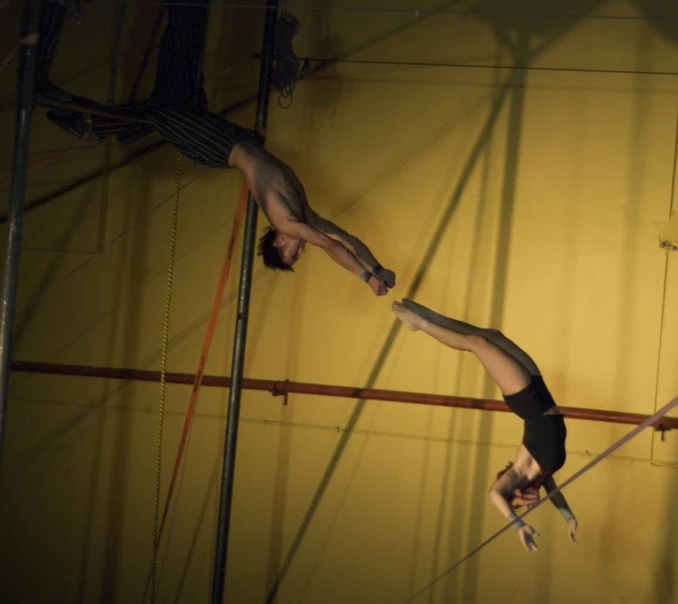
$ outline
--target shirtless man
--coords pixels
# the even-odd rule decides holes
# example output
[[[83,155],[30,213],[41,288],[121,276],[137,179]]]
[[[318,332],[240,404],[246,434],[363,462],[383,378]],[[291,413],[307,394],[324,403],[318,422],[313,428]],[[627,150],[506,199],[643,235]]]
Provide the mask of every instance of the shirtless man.
[[[207,7],[198,0],[165,1],[167,24],[160,46],[154,91],[149,100],[128,105],[102,106],[91,100],[74,96],[50,83],[49,74],[66,11],[64,4],[55,0],[44,0],[35,94],[39,98],[79,104],[84,110],[53,109],[47,113],[50,120],[80,138],[88,137],[101,142],[114,135],[122,145],[134,142],[152,132],[157,132],[191,160],[199,164],[217,168],[235,167],[243,173],[251,193],[273,227],[260,238],[259,253],[268,269],[290,271],[304,250],[306,243],[320,247],[338,264],[363,280],[376,295],[383,295],[395,285],[395,273],[382,267],[364,244],[312,210],[300,181],[292,169],[262,147],[257,133],[239,126],[208,110],[199,67],[201,49],[197,44],[202,39],[207,23]],[[96,114],[97,107],[108,115]]]
[[[245,177],[252,195],[272,225],[260,239],[258,252],[267,267],[276,270],[291,271],[294,264],[304,252],[306,243],[317,246],[325,251],[335,262],[367,283],[376,295],[383,295],[395,285],[395,273],[381,266],[365,244],[330,221],[319,216],[309,205],[302,184],[291,168],[261,147],[248,142],[243,142],[234,146],[229,158],[229,164],[239,169]]]

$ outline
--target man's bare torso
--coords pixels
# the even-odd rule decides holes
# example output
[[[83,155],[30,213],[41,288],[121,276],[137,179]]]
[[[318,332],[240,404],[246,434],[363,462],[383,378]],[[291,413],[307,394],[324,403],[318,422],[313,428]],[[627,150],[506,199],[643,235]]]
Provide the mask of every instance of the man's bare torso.
[[[229,159],[230,164],[240,169],[246,179],[251,193],[274,228],[278,228],[284,222],[289,220],[308,223],[313,220],[314,214],[307,201],[305,192],[299,179],[293,170],[286,164],[262,148],[248,143],[240,143],[233,150]]]

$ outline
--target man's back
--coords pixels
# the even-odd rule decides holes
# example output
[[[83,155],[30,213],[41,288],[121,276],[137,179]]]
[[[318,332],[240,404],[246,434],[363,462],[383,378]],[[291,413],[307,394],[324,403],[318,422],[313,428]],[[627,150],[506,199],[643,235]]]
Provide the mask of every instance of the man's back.
[[[313,213],[308,204],[303,186],[296,174],[287,164],[257,145],[244,142],[235,146],[229,157],[229,164],[242,172],[247,181],[250,191],[266,216],[274,227],[286,220],[293,220],[299,222],[308,222]]]

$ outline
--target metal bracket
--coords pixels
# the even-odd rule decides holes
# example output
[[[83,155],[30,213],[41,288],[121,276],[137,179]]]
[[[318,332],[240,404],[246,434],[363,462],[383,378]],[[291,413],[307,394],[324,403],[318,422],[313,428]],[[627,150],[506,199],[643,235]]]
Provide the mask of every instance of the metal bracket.
[[[273,389],[271,391],[271,395],[275,397],[283,396],[283,406],[287,406],[288,402],[288,395],[289,393],[285,391],[280,391],[278,388],[278,384],[281,382],[275,382]],[[284,380],[284,383],[288,383],[290,380]]]
[[[655,432],[661,432],[661,442],[665,442],[666,440],[666,432],[670,431],[673,429],[660,424],[658,425],[653,426]]]

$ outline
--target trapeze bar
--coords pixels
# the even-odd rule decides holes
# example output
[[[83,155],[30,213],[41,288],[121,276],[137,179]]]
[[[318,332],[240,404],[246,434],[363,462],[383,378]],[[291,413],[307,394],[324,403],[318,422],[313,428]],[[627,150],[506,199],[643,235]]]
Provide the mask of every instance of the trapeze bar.
[[[501,401],[412,392],[296,382],[242,378],[242,389],[266,391],[274,395],[300,394],[430,405],[435,406],[505,412],[509,412],[508,407]],[[10,366],[11,371],[59,375],[65,375],[135,381],[160,382],[160,372],[134,369],[33,362],[13,361]],[[640,424],[647,419],[648,415],[616,411],[558,406],[561,412],[566,418],[634,425]],[[204,375],[201,382],[205,386],[223,388],[230,388],[231,378],[226,376]],[[193,385],[195,378],[195,374],[185,373],[166,373],[166,383]],[[678,418],[665,417],[653,424],[655,429],[663,431],[678,428]]]

